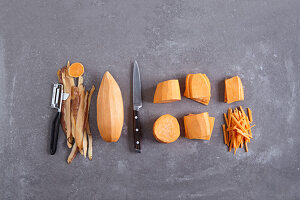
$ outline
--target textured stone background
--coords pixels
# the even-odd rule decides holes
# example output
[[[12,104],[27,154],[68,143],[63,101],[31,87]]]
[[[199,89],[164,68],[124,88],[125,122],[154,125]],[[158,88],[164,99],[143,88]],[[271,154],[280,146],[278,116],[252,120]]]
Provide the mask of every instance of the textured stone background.
[[[299,119],[300,61],[300,29],[299,20],[300,0],[275,1],[231,0],[220,1],[200,0],[137,0],[119,1],[97,0],[29,1],[1,0],[0,5],[0,115],[0,181],[0,199],[7,199],[231,199],[300,199]],[[118,143],[108,144],[101,139],[96,125],[96,94],[92,100],[90,117],[94,141],[93,162],[78,155],[70,166],[65,162],[70,150],[66,147],[64,135],[60,134],[57,155],[49,156],[50,123],[56,112],[49,107],[53,83],[57,81],[56,72],[69,58],[71,62],[81,61],[86,68],[85,83],[89,89],[93,83],[98,89],[103,73],[108,69],[118,82],[122,90],[125,107],[125,121],[122,135]],[[247,154],[241,148],[236,155],[228,152],[221,133],[222,115],[230,106],[223,102],[224,78],[239,75],[244,85],[246,101],[230,104],[231,108],[239,105],[252,108],[256,126],[253,130],[254,137]],[[189,113],[198,113],[207,111],[217,119],[210,142],[188,140],[182,137],[172,144],[158,144],[152,134],[152,124],[158,116],[168,113],[178,117],[182,126],[182,117]],[[206,73],[212,84],[212,98],[208,107],[184,98],[179,102],[162,105],[151,104],[156,84],[164,80],[178,78],[183,91],[186,73]],[[144,137],[142,155],[131,152],[132,140],[131,130],[132,125],[130,100],[131,64],[134,59],[138,59],[141,69],[144,106],[141,112]]]

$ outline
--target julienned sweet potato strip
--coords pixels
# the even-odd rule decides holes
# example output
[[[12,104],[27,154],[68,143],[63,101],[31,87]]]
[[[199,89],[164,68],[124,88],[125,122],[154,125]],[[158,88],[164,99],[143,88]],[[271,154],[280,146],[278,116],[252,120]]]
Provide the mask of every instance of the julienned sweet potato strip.
[[[87,122],[87,128],[88,142],[88,156],[89,160],[92,160],[92,135],[90,129],[89,122]]]
[[[224,116],[227,127],[228,125],[228,120],[225,112],[224,115]]]
[[[248,149],[247,142],[245,142],[245,147],[247,153],[248,151]]]
[[[243,106],[239,106],[240,111],[241,111],[243,116],[246,117],[246,115],[242,107]]]
[[[247,153],[248,149],[247,143],[250,143],[250,139],[252,138],[251,128],[255,126],[256,125],[250,126],[249,118],[245,113],[241,105],[238,109],[236,107],[233,112],[233,114],[231,108],[228,109],[228,116],[224,115],[225,121],[226,123],[222,125],[223,132],[224,136],[224,143],[229,147],[229,152],[233,148],[234,148],[234,152],[235,154],[238,148],[243,148],[244,145]],[[229,137],[225,137],[226,135]],[[227,124],[227,129],[226,127]]]
[[[246,132],[246,131],[238,121],[235,116],[232,116],[233,121],[234,121],[239,128],[244,132]]]
[[[231,118],[232,110],[230,107],[228,110],[228,127],[231,127]]]
[[[78,148],[76,143],[76,141],[73,145],[71,152],[68,157],[67,162],[69,165],[71,163],[76,156],[77,152],[78,152]]]
[[[228,144],[227,141],[227,136],[225,128],[225,124],[222,125],[224,139],[224,143],[227,145]]]
[[[252,116],[252,112],[250,108],[247,108],[249,119],[250,122],[254,121],[253,120]]]

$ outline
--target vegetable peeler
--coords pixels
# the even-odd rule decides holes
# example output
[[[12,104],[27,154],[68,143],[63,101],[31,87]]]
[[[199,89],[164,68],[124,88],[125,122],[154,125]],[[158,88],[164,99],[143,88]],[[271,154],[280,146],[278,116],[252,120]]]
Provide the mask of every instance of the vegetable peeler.
[[[60,121],[61,115],[62,101],[66,100],[69,96],[69,94],[63,92],[63,85],[58,83],[55,83],[53,86],[52,98],[51,103],[51,108],[53,108],[57,109],[57,114],[56,114],[54,119],[53,120],[51,129],[50,148],[50,154],[53,155],[55,154],[57,147],[57,143],[59,131]]]

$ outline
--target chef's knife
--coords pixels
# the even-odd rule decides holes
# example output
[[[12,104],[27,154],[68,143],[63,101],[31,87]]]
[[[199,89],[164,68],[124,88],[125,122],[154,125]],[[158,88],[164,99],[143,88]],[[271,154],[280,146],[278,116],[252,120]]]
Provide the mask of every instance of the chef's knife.
[[[141,140],[142,136],[141,129],[140,121],[138,111],[139,113],[139,110],[142,106],[141,88],[141,84],[139,68],[137,61],[134,61],[133,76],[133,129],[134,143],[134,147],[136,152],[141,153]]]

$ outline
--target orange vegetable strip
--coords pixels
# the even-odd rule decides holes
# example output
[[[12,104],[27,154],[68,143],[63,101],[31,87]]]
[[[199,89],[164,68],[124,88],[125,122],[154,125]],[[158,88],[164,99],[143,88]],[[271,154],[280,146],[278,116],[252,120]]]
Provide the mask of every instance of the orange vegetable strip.
[[[236,116],[232,116],[233,121],[237,124],[236,125],[244,132],[246,132],[248,131],[244,129],[240,123],[238,123],[238,120],[234,117]]]
[[[228,120],[225,112],[224,114],[223,112],[225,120],[227,126],[228,128]]]
[[[241,111],[238,111],[240,119],[241,117],[242,119],[242,115]]]
[[[248,149],[247,142],[245,142],[245,147],[247,153],[248,151]]]
[[[246,123],[247,121],[246,125],[247,123],[247,128],[251,127],[250,126],[250,124],[248,116],[246,116]]]
[[[242,112],[243,116],[247,116],[246,115],[242,107],[243,106],[239,106],[240,111]]]
[[[222,125],[224,139],[224,143],[227,144],[227,139],[225,127],[225,124]]]
[[[236,125],[235,126],[231,128],[227,128],[226,131],[232,131],[236,129],[237,128]]]
[[[247,108],[249,119],[250,122],[254,121],[253,120],[252,116],[252,112],[250,108]]]
[[[234,113],[235,118],[236,118],[238,121],[239,117],[238,113]]]
[[[231,123],[231,118],[232,110],[230,107],[228,110],[228,124],[229,122],[228,127],[230,127]]]
[[[250,139],[250,137],[239,129],[237,129],[237,133],[238,133],[247,138]]]

